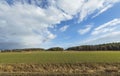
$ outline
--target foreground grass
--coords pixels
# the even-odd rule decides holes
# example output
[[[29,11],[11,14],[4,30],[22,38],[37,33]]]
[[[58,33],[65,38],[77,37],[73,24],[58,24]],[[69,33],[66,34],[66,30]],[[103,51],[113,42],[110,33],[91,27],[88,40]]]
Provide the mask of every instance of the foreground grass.
[[[50,51],[41,51],[37,52],[12,52],[0,53],[0,76],[120,76],[120,52],[118,51],[96,51],[92,52],[88,51],[87,52],[69,51],[71,52],[65,51],[54,52]]]
[[[70,63],[72,64],[68,63],[63,63],[59,64],[0,64],[0,76],[120,76],[120,63],[74,63],[76,64]]]
[[[78,51],[74,52],[73,51],[69,52],[61,52],[63,51],[59,52],[43,51],[39,52],[26,52],[10,53],[0,53],[0,63],[6,64],[13,63],[35,63],[39,64],[40,62],[40,64],[51,63],[120,63],[120,52],[118,51],[110,52],[112,51],[108,51],[104,52],[102,51],[96,52],[98,51],[90,52],[76,52]]]
[[[118,73],[114,74],[116,73],[111,73],[113,74],[109,73],[93,74],[46,74],[32,73],[1,73],[0,76],[120,76],[120,74]]]

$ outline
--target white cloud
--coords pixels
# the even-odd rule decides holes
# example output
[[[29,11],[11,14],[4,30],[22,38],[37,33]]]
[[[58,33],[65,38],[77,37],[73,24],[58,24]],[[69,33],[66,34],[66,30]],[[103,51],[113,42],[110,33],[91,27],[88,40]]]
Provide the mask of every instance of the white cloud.
[[[3,43],[7,45],[11,43],[16,45],[12,46],[12,45],[9,46],[13,47],[18,45],[21,47],[27,46],[27,47],[31,46],[35,47],[34,46],[38,45],[55,38],[58,35],[54,35],[51,31],[50,33],[49,28],[54,28],[54,26],[60,23],[63,21],[69,20],[74,18],[74,16],[79,14],[80,18],[79,21],[83,21],[88,16],[93,13],[97,10],[99,11],[103,9],[108,5],[113,5],[120,0],[94,0],[96,1],[90,0],[87,1],[83,0],[48,0],[48,4],[46,8],[42,8],[42,1],[44,0],[30,0],[31,2],[32,3],[28,3],[28,0],[13,0],[13,4],[7,3],[6,0],[1,0],[0,3],[0,43]],[[87,28],[83,31],[81,32],[85,33],[91,29],[89,28]],[[64,31],[69,27],[64,27],[63,31]]]
[[[97,10],[98,12],[98,14],[92,17],[95,17],[99,15],[110,8],[111,7],[115,4],[115,3],[120,2],[120,0],[88,0],[88,1],[84,3],[81,9],[80,14],[80,20],[78,21],[82,21],[88,17],[86,16],[88,16],[96,12]]]
[[[98,13],[96,14],[91,18],[94,18],[98,16],[112,7],[113,7],[114,4],[120,2],[120,0],[104,0],[102,6],[100,7],[100,11],[96,12]]]
[[[99,12],[91,18],[94,18],[100,15],[101,14],[106,11],[114,5],[109,4],[111,5],[109,5],[105,7],[101,10],[99,11],[101,12]]]
[[[42,43],[44,43],[44,41],[47,41],[55,38],[55,35],[51,33],[48,29],[49,28],[54,28],[54,25],[60,23],[62,21],[69,19],[71,19],[72,18],[68,15],[59,10],[55,7],[51,6],[49,8],[45,9],[38,7],[34,5],[26,4],[17,3],[11,6],[4,2],[4,3],[0,1],[0,33],[0,43],[6,43],[6,45],[11,42],[13,43],[17,43],[25,46],[33,46],[33,47]]]
[[[70,15],[76,15],[79,11],[80,13],[80,10],[83,4],[84,4],[84,0],[56,0],[56,5],[62,10],[66,13]]]
[[[69,27],[70,26],[66,25],[60,28],[61,33],[62,32],[66,31]]]
[[[58,9],[63,11],[65,13],[72,16],[79,15],[79,19],[78,22],[80,22],[84,20],[90,15],[96,12],[97,12],[99,13],[95,16],[97,16],[107,10],[115,4],[115,3],[120,2],[120,0],[54,0],[53,3],[54,5],[58,7]]]
[[[120,29],[119,31],[120,25],[120,19],[118,18],[119,19],[114,19],[104,24],[100,25],[92,31],[91,35],[88,39],[84,40],[84,43],[91,44],[91,43],[94,44],[106,43],[111,42],[116,42],[120,41]]]
[[[102,6],[104,2],[102,1],[104,0],[93,0],[95,1],[91,0],[88,0],[88,1],[84,3],[82,9],[81,7],[80,17],[80,21],[82,21],[88,16],[94,12],[99,9],[99,11]]]
[[[87,25],[84,29],[80,29],[79,28],[78,33],[81,35],[88,33],[92,28],[92,25]]]
[[[104,24],[99,26],[100,27],[95,28],[93,32],[92,31],[92,35],[96,35],[103,34],[114,31],[119,28],[117,27],[120,27],[120,19],[113,19],[113,20],[108,22]]]
[[[100,44],[114,42],[120,42],[120,31],[116,31],[114,32],[108,33],[103,35],[97,36],[99,35],[95,36],[92,36],[89,38],[85,40],[84,41],[82,44]]]

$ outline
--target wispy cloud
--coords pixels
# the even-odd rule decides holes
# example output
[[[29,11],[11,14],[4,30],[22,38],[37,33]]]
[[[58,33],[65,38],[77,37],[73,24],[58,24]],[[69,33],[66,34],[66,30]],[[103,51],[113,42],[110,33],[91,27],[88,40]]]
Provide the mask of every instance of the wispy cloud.
[[[105,7],[101,10],[99,11],[101,12],[99,12],[91,18],[94,18],[100,15],[101,14],[106,11],[114,5],[109,4],[111,5],[109,5]]]
[[[96,35],[108,33],[115,31],[117,31],[116,28],[117,30],[119,26],[120,28],[120,19],[113,19],[113,20],[106,23],[102,25],[101,25],[93,30],[92,35]]]
[[[62,32],[66,31],[69,27],[70,26],[66,25],[62,27],[58,30],[60,30]]]
[[[112,42],[116,42],[120,41],[120,29],[119,31],[120,25],[120,19],[118,18],[119,19],[114,19],[108,22],[101,25],[100,25],[93,30],[90,37],[84,41],[86,42],[84,43],[89,43],[87,44],[91,43],[94,44],[103,43]]]
[[[78,32],[80,35],[83,35],[87,33],[91,30],[93,25],[86,25],[86,27],[82,29],[79,29]]]
[[[114,4],[120,2],[120,0],[93,0],[95,1],[91,0],[86,1],[88,2],[83,3],[83,7],[82,5],[80,13],[80,17],[79,21],[83,21],[85,19],[90,15],[96,12],[97,10],[98,13],[97,14],[93,16],[93,18],[101,14],[105,11],[112,7]]]
[[[115,5],[113,4],[120,2],[119,0],[108,0],[104,1],[104,4],[102,4],[101,8],[100,6],[100,10],[96,13],[98,14],[96,14],[91,18],[94,18],[98,16],[109,9]]]

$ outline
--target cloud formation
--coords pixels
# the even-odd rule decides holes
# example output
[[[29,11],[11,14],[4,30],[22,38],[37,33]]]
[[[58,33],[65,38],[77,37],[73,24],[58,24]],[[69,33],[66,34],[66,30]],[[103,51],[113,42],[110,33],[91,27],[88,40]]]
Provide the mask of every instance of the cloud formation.
[[[88,43],[88,44],[92,42],[94,44],[104,43],[113,42],[119,42],[120,40],[120,29],[119,31],[120,25],[120,19],[119,18],[115,18],[117,19],[114,19],[110,21],[98,26],[99,27],[94,28],[94,29],[91,34],[91,36],[84,42],[87,43]]]
[[[26,4],[22,4],[18,2],[11,6],[5,2],[0,1],[0,33],[0,40],[2,43],[6,43],[6,45],[11,42],[13,43],[17,43],[25,46],[29,46],[30,47],[35,45],[40,44],[48,40],[56,38],[55,37],[55,35],[51,33],[48,29],[49,28],[53,28],[55,24],[61,23],[60,22],[60,21],[68,19],[70,19],[70,17],[66,14],[62,12],[56,8],[52,6],[46,9],[41,8],[34,5]]]
[[[103,34],[101,35],[108,33],[110,33],[114,31],[118,31],[120,29],[118,29],[120,26],[120,19],[114,19],[102,25],[98,25],[100,26],[98,27],[93,30],[92,35],[98,35]]]
[[[68,25],[64,25],[64,26],[60,28],[61,33],[62,32],[66,31],[69,27]]]
[[[87,26],[83,29],[79,29],[78,32],[80,35],[83,35],[87,33],[91,30],[93,25],[85,25]]]
[[[74,19],[74,16],[79,16],[78,22],[80,22],[87,18],[89,15],[97,11],[102,11],[107,6],[112,5],[118,2],[120,0],[94,0],[96,1],[91,0],[85,1],[87,0],[1,0],[0,3],[0,44],[3,44],[4,42],[4,47],[8,48],[7,47],[9,43],[13,44],[14,45],[9,45],[9,48],[13,48],[17,47],[21,48],[28,47],[36,47],[36,45],[39,45],[44,43],[45,42],[55,38],[56,36],[48,29],[50,28],[54,29],[54,26],[61,23],[61,21],[66,21],[72,19]],[[64,30],[67,29],[66,27]],[[3,46],[0,47],[1,49]]]

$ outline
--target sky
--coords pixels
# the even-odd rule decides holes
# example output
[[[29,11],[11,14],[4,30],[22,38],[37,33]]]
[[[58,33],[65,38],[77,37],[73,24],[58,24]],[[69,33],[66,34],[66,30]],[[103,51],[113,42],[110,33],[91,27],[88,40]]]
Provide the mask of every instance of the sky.
[[[120,0],[0,0],[0,49],[11,49],[32,48],[40,48],[61,47],[66,48],[68,47],[82,45],[90,45],[108,43],[116,42],[120,42]]]

